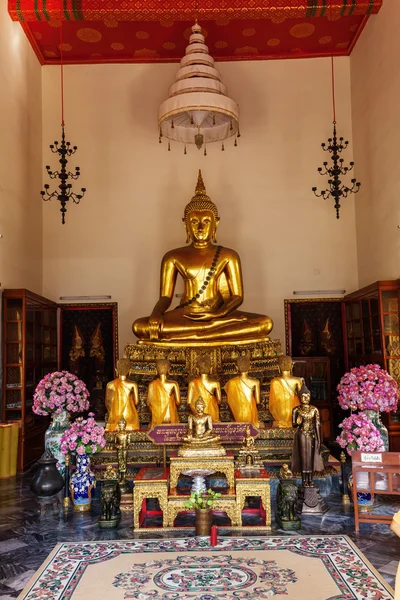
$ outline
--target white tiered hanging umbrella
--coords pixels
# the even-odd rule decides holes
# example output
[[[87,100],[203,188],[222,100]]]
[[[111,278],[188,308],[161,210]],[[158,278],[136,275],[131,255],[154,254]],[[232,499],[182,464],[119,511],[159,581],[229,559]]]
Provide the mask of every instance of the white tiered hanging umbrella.
[[[226,86],[221,82],[219,71],[215,68],[213,58],[209,55],[204,36],[201,32],[201,27],[196,23],[192,28],[192,33],[184,56],[181,61],[175,82],[169,89],[169,97],[159,106],[159,126],[160,140],[164,137],[170,140],[181,142],[185,145],[186,154],[186,144],[196,144],[198,149],[203,147],[206,155],[206,145],[213,142],[222,141],[234,135],[237,146],[236,138],[240,136],[239,127],[239,108],[235,101],[228,97]]]

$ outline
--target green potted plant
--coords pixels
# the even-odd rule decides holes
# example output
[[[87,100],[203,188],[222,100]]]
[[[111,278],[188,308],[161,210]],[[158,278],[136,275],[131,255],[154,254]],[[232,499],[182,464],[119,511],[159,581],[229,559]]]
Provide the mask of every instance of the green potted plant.
[[[221,493],[215,492],[211,489],[207,489],[207,493],[200,492],[192,492],[191,495],[185,503],[185,507],[190,510],[195,510],[195,523],[196,535],[210,535],[212,520],[212,507],[215,500],[221,497]]]

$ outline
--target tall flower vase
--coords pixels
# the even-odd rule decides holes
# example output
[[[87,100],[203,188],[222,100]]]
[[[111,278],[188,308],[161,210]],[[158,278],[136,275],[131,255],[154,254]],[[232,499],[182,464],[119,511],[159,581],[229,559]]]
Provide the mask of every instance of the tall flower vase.
[[[61,438],[64,433],[70,424],[69,415],[68,411],[63,411],[59,414],[52,414],[52,420],[50,425],[45,434],[45,449],[50,450],[53,455],[57,460],[57,467],[62,476],[65,477],[65,456],[61,451]]]
[[[389,438],[388,431],[384,424],[382,423],[380,413],[379,411],[369,410],[365,410],[364,412],[369,420],[378,430],[381,436],[384,446],[384,451],[389,451]]]
[[[96,483],[94,474],[90,469],[90,457],[86,455],[80,455],[76,454],[76,469],[71,476],[70,485],[70,489],[74,510],[80,512],[90,511],[92,499],[92,491]]]

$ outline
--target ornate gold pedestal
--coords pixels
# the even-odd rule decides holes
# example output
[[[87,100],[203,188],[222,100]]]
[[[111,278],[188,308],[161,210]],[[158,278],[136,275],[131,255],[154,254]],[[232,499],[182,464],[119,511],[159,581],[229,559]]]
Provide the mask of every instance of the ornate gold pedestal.
[[[202,468],[210,469],[218,473],[225,474],[229,488],[235,488],[234,470],[234,455],[227,455],[229,456],[213,457],[206,457],[201,460],[199,457],[195,457],[191,458],[187,457],[171,456],[170,463],[170,488],[176,488],[180,474],[184,471],[199,468],[200,464]]]
[[[143,501],[149,498],[157,498],[163,513],[163,527],[174,527],[174,522],[178,514],[186,510],[185,503],[188,498],[187,494],[182,494],[175,488],[180,470],[186,470],[186,467],[211,468],[216,471],[229,472],[228,482],[231,488],[219,498],[214,501],[212,509],[225,512],[230,519],[232,527],[243,527],[242,512],[247,497],[260,497],[265,515],[265,525],[253,527],[249,526],[247,530],[271,530],[270,488],[268,475],[264,468],[252,473],[243,470],[233,470],[233,460],[227,461],[222,465],[217,464],[218,458],[213,463],[210,459],[191,461],[186,465],[177,457],[172,462],[174,472],[171,477],[168,469],[143,468],[136,476],[134,482],[134,503],[133,512],[134,528],[140,528],[140,517]]]
[[[169,526],[167,518],[168,512],[168,506],[167,502],[168,494],[168,470],[150,468],[152,469],[142,469],[135,478],[134,488],[133,517],[135,529],[140,527],[139,517],[143,501],[150,498],[158,499],[163,516],[163,527]]]

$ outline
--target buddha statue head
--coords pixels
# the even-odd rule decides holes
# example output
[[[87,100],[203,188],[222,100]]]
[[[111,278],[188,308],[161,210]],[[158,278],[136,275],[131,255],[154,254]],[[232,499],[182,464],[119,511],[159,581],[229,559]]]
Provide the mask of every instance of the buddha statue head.
[[[187,234],[187,243],[191,240],[194,244],[207,245],[212,241],[216,244],[216,231],[220,220],[217,207],[211,200],[207,194],[205,188],[201,173],[201,169],[199,172],[195,193],[190,202],[185,206],[183,221],[185,225]]]
[[[250,358],[248,354],[244,354],[246,355],[241,355],[237,358],[236,362],[239,373],[247,373],[250,369],[251,361],[250,363]]]
[[[202,397],[200,396],[197,400],[195,404],[195,408],[196,414],[201,415],[204,413],[205,409],[205,403]]]
[[[120,377],[126,377],[129,373],[131,366],[130,360],[125,358],[121,359],[118,359],[116,367],[117,375]]]
[[[156,369],[159,376],[164,375],[168,375],[170,368],[170,361],[167,359],[159,359],[157,360],[156,361]]]
[[[281,373],[285,372],[289,372],[289,374],[292,370],[293,364],[292,358],[290,356],[286,355],[282,355],[278,357],[278,362],[279,368]]]
[[[210,374],[211,366],[211,361],[209,356],[205,354],[199,357],[197,362],[197,366],[200,374],[201,375],[205,374],[206,375]]]
[[[124,417],[122,416],[120,420],[118,422],[118,430],[121,432],[126,430],[127,423]]]
[[[303,384],[299,392],[299,398],[302,405],[309,405],[311,400],[311,394],[309,390],[305,384],[303,382]]]

